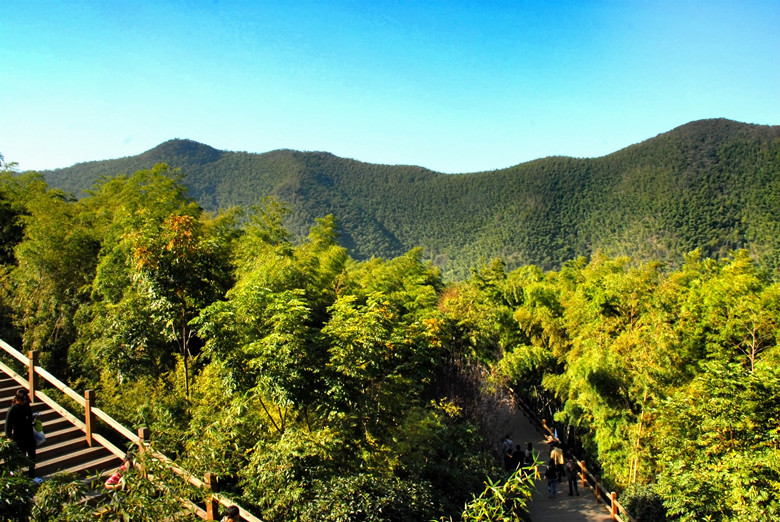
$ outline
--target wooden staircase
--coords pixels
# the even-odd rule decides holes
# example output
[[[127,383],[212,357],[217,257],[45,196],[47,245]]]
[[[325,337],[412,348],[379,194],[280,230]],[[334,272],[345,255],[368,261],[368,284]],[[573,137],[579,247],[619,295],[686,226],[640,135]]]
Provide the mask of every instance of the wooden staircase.
[[[56,473],[74,473],[82,478],[115,469],[121,465],[121,459],[99,444],[89,446],[83,431],[57,412],[42,402],[35,402],[32,406],[34,412],[38,412],[47,440],[36,449],[36,476],[45,479]],[[16,390],[23,386],[4,372],[0,371],[0,423],[4,435],[6,414]]]
[[[182,480],[204,492],[207,499],[205,508],[188,499],[179,499],[186,509],[202,519],[211,520],[219,519],[220,508],[238,504],[233,500],[215,490],[211,474],[207,474],[204,481],[176,465],[170,458],[150,448],[147,442],[150,436],[148,428],[143,427],[134,433],[95,406],[95,391],[85,390],[83,397],[77,393],[36,363],[35,352],[31,350],[26,356],[0,339],[0,379],[0,436],[4,436],[5,418],[13,396],[19,388],[26,388],[35,399],[32,406],[42,422],[46,440],[36,451],[36,476],[45,479],[59,473],[73,473],[82,478],[91,480],[101,474],[101,478],[96,479],[101,486],[105,477],[121,465],[125,451],[113,442],[94,430],[96,421],[101,421],[114,438],[125,440],[140,451],[151,451],[152,456],[168,466]],[[239,505],[242,521],[249,522],[263,522]],[[70,405],[70,410],[51,398],[50,394],[63,394]],[[24,368],[20,374],[17,369],[6,364],[4,360]],[[44,392],[39,388],[39,384],[45,385]]]

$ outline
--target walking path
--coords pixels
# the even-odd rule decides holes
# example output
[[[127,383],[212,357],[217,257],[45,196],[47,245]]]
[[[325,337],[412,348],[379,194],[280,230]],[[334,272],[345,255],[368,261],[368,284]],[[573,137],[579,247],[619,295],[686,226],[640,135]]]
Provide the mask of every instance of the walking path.
[[[612,520],[605,507],[597,502],[592,490],[579,484],[580,496],[568,497],[568,484],[559,484],[557,497],[550,499],[547,494],[546,479],[542,478],[536,480],[536,488],[530,506],[530,516],[532,522],[545,522],[549,521],[562,522],[607,522]],[[528,442],[532,442],[535,451],[539,452],[541,460],[546,463],[549,459],[549,451],[543,436],[521,410],[515,410],[508,415],[505,433],[509,433],[515,445],[520,445],[524,450]]]

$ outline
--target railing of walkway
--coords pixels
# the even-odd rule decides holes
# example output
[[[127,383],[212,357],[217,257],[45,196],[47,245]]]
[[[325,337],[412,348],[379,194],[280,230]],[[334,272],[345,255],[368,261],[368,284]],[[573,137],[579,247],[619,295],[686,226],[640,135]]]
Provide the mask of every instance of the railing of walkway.
[[[138,446],[139,450],[148,451],[149,432],[148,428],[140,428],[136,434],[95,406],[95,390],[85,390],[83,397],[56,378],[36,363],[36,354],[32,350],[26,356],[0,339],[0,348],[24,366],[27,371],[27,378],[21,376],[11,367],[0,361],[0,368],[30,392],[30,397],[42,401],[85,433],[85,438],[88,445],[100,444],[119,458],[124,458],[126,452],[98,433],[94,431],[95,419],[99,419],[121,436]],[[220,506],[238,505],[242,520],[249,522],[263,522],[260,518],[253,515],[229,498],[217,492],[214,483],[213,477],[210,473],[202,480],[174,464],[170,458],[158,452],[154,452],[153,456],[166,464],[179,476],[197,488],[205,491],[207,500],[205,510],[190,501],[183,500],[189,509],[202,519],[215,520],[219,519]],[[41,378],[83,408],[84,421],[82,420],[55,401],[38,388]]]
[[[597,502],[601,503],[606,507],[610,514],[612,519],[621,522],[637,522],[625,509],[618,501],[616,492],[609,492],[599,480],[599,478],[591,473],[587,468],[585,461],[572,457],[576,464],[580,467],[582,484],[583,488],[590,487],[594,493]],[[555,439],[555,432],[547,424],[546,419],[541,418],[536,411],[532,408],[518,395],[514,394],[515,399],[529,419],[536,424],[538,428],[550,440]]]

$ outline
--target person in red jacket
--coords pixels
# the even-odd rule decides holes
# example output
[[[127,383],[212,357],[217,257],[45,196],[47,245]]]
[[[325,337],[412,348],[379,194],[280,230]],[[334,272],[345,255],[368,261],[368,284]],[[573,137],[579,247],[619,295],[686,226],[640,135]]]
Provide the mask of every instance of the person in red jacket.
[[[33,425],[34,419],[28,390],[22,388],[17,391],[12,401],[5,420],[5,433],[7,437],[15,442],[20,451],[24,454],[32,461],[28,473],[31,479],[35,477],[36,444],[33,433]]]

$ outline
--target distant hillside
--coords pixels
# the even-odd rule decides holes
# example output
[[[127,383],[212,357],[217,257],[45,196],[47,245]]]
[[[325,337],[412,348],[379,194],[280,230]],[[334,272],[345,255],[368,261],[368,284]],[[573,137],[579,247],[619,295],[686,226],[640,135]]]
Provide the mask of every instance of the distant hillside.
[[[717,119],[693,122],[604,157],[589,159],[550,157],[491,172],[451,175],[437,173],[420,167],[376,165],[337,157],[328,153],[279,150],[261,154],[222,151],[188,140],[171,140],[135,157],[91,162],[43,173],[49,184],[77,194],[101,176],[128,174],[163,162],[182,169],[191,196],[208,210],[253,204],[268,194],[287,202],[293,211],[290,225],[296,233],[304,233],[317,217],[333,213],[342,227],[342,242],[356,258],[393,257],[419,245],[449,276],[462,277],[480,261],[500,257],[511,267],[527,263],[552,269],[575,257],[600,250],[610,254],[627,254],[679,263],[684,253],[700,247],[705,255],[718,256],[734,248],[747,247],[777,276],[780,269],[780,126],[762,126]]]

